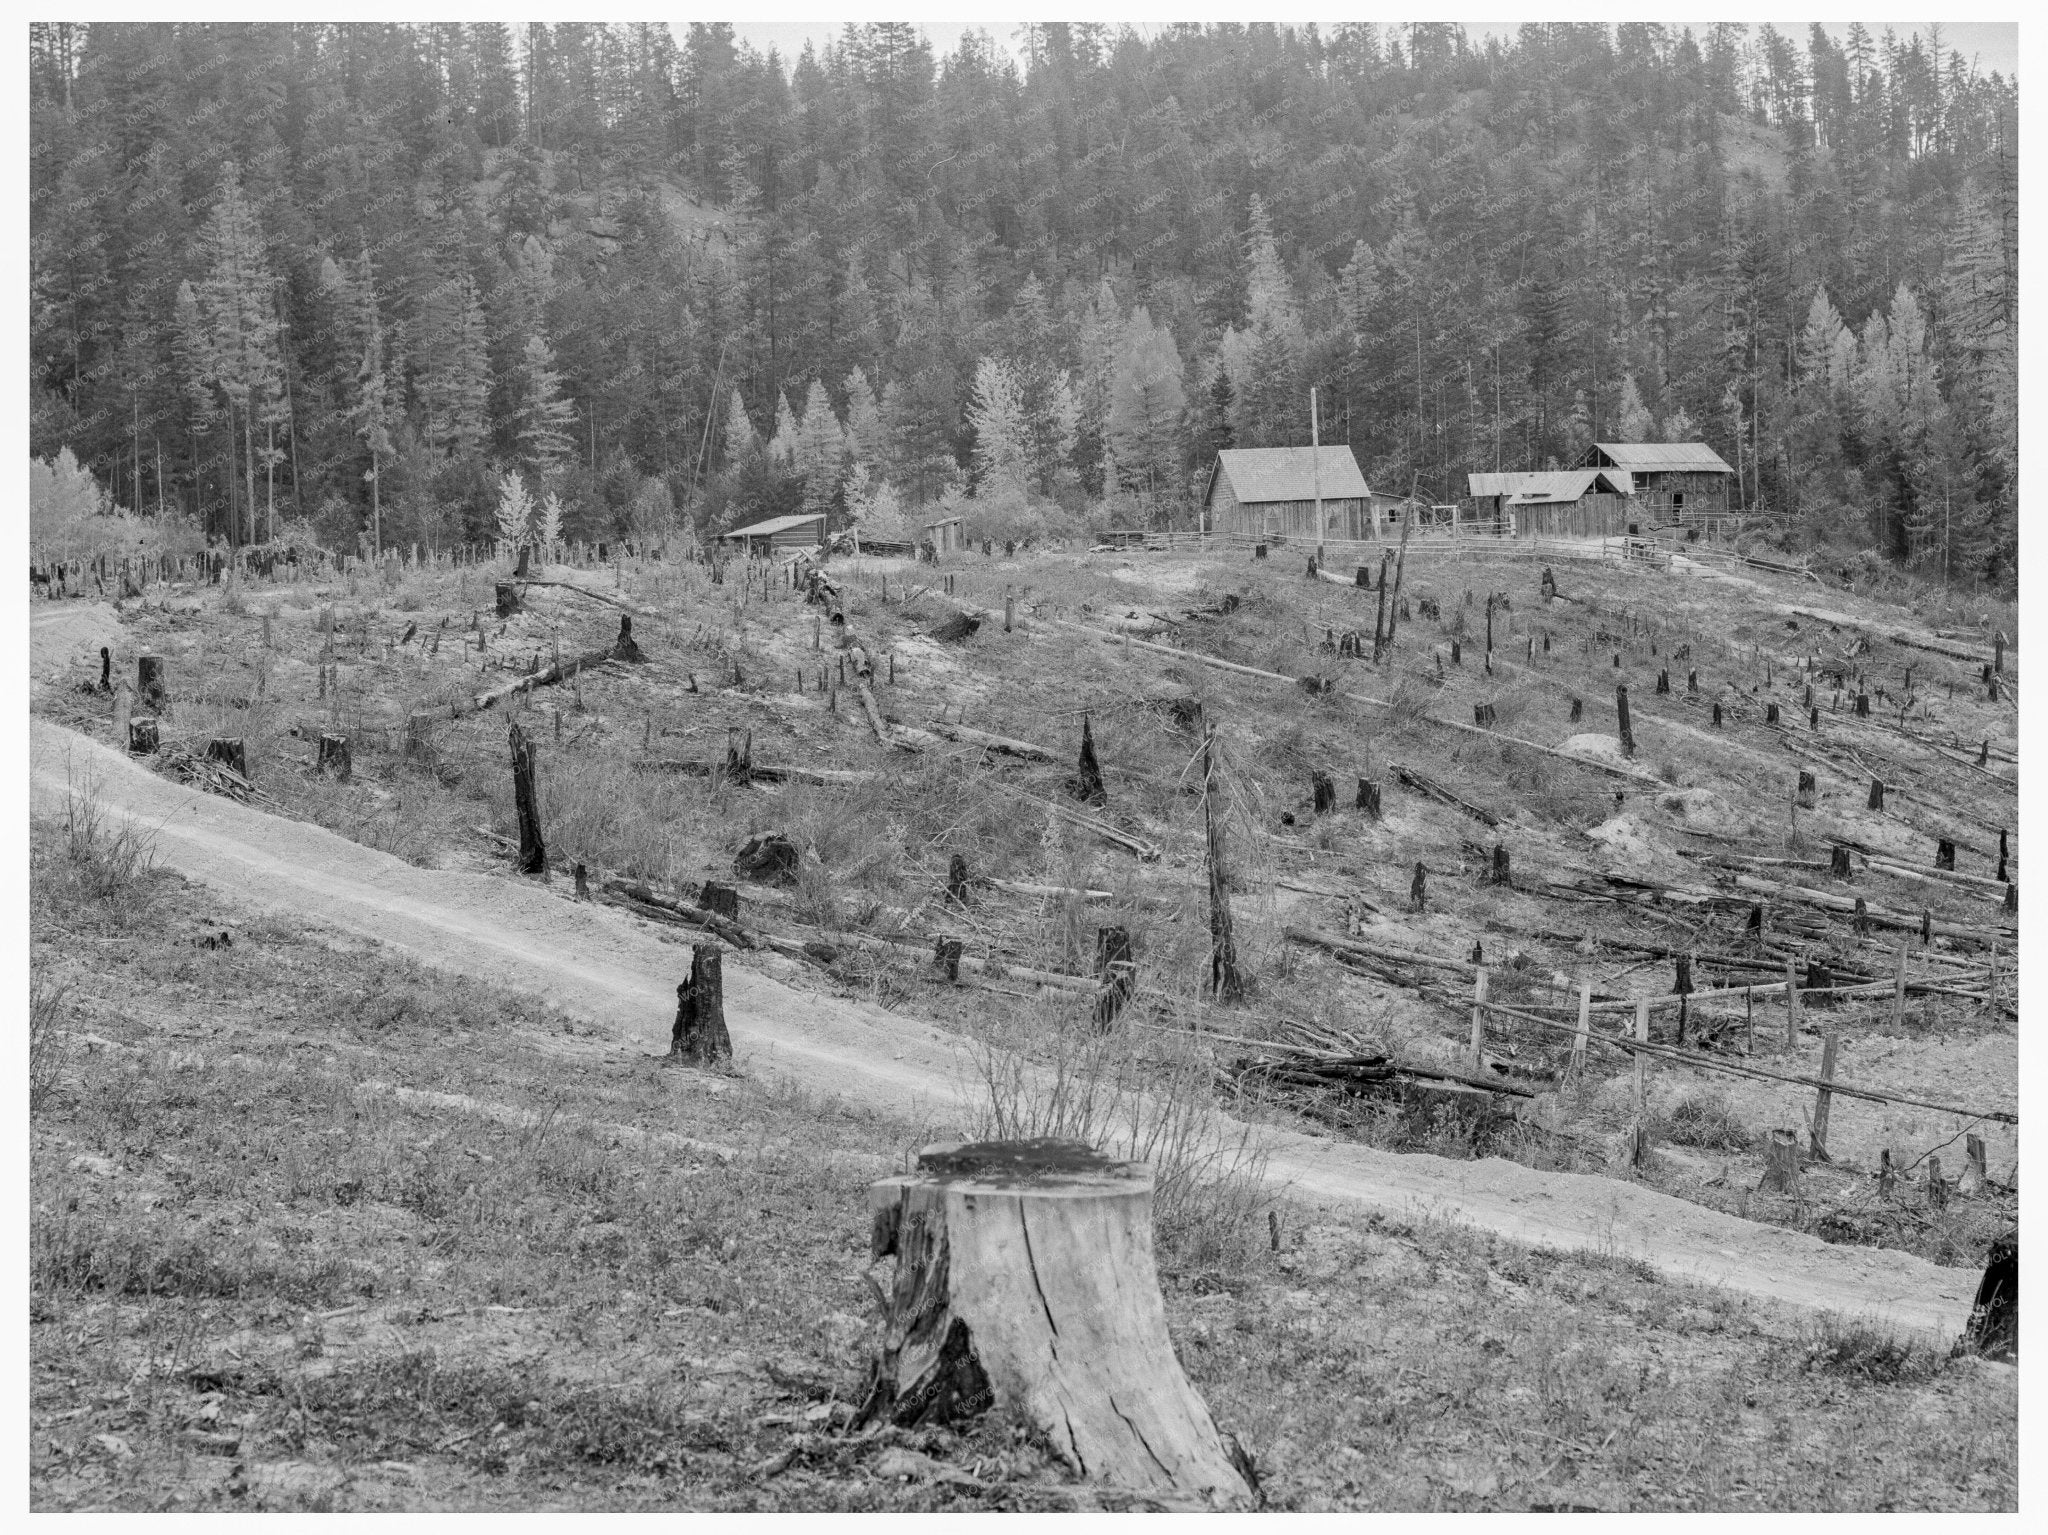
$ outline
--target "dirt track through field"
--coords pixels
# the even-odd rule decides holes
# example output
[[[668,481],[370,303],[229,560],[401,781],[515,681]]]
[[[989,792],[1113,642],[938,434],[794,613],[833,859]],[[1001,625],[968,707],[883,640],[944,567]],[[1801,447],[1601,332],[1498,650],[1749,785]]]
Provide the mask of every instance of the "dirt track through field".
[[[31,802],[36,814],[61,814],[69,787],[93,781],[102,809],[150,829],[158,861],[232,900],[375,940],[429,965],[543,996],[644,1054],[665,1051],[688,950],[613,908],[571,902],[565,891],[489,875],[420,869],[310,824],[284,819],[171,783],[88,737],[35,717],[32,727]],[[1455,1220],[1524,1243],[1608,1252],[1642,1259],[1673,1278],[1715,1284],[1795,1306],[1836,1311],[1946,1340],[1963,1328],[1978,1276],[1895,1251],[1827,1244],[1801,1234],[1732,1217],[1618,1179],[1538,1172],[1505,1160],[1455,1161],[1271,1131],[1269,1171],[1298,1201],[1338,1212],[1372,1209]],[[749,967],[748,956],[731,955],[726,969],[727,1015],[741,1067],[751,1076],[787,1076],[819,1095],[859,1103],[911,1122],[958,1122],[976,1076],[963,1038],[879,1007],[800,990]]]

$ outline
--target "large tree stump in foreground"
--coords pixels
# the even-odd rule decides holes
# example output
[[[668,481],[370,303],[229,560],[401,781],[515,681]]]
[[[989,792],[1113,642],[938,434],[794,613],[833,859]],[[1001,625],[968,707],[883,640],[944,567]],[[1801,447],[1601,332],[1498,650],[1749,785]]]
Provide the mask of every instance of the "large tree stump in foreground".
[[[905,1427],[958,1420],[998,1406],[1036,1423],[1064,1461],[1085,1478],[1146,1493],[1242,1507],[1253,1499],[1242,1453],[1226,1441],[1178,1364],[1168,1335],[1151,1247],[1152,1168],[1142,1163],[1118,1162],[1074,1142],[1036,1140],[927,1147],[915,1172],[871,1184],[872,1256],[897,1258],[882,1343],[858,1422],[889,1421]]]

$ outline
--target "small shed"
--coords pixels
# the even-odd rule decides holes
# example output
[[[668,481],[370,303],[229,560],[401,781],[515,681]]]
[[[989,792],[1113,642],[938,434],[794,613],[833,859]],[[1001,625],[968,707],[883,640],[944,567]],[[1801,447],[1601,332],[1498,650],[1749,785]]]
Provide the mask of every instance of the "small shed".
[[[1701,442],[1679,443],[1595,443],[1578,466],[1625,471],[1632,482],[1630,489],[1651,521],[1677,521],[1729,514],[1729,490],[1735,472],[1711,447]]]
[[[817,547],[825,541],[825,514],[796,514],[767,520],[719,534],[719,544],[728,548],[736,546],[748,557],[771,555],[780,550]]]
[[[965,546],[964,521],[962,517],[955,516],[924,524],[924,537],[939,556],[958,551]]]
[[[1307,446],[1221,450],[1209,476],[1203,502],[1204,527],[1207,532],[1258,537],[1349,540],[1377,537],[1375,509],[1368,486],[1349,447],[1338,443],[1317,449]],[[1315,505],[1320,492],[1323,525],[1317,526]]]
[[[1475,473],[1468,475],[1468,495],[1481,517],[1493,517],[1511,537],[1603,537],[1624,534],[1633,506],[1630,496],[1631,475],[1619,470],[1581,469],[1576,470]]]

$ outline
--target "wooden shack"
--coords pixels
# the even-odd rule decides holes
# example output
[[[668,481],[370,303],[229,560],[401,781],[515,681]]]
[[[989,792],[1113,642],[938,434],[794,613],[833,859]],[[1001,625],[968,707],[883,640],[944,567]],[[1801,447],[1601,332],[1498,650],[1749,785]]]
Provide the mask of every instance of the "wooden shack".
[[[1577,470],[1476,473],[1468,474],[1468,496],[1478,516],[1494,518],[1505,535],[1522,538],[1591,538],[1623,535],[1631,518],[1640,515],[1628,492],[1631,476],[1619,470],[1581,469]]]
[[[1693,522],[1709,517],[1725,517],[1730,511],[1730,488],[1735,472],[1712,448],[1702,443],[1595,443],[1577,466],[1625,472],[1630,482],[1624,492],[1634,496],[1645,519],[1651,523]]]
[[[1368,486],[1349,447],[1339,444],[1313,449],[1308,446],[1220,450],[1208,480],[1203,501],[1203,528],[1205,532],[1267,538],[1355,540],[1376,537],[1374,508]],[[1317,491],[1321,492],[1322,526],[1316,526]]]
[[[798,514],[770,519],[744,527],[733,529],[719,535],[718,542],[725,550],[741,552],[749,557],[768,556],[783,550],[815,548],[824,542],[826,518],[823,514],[804,515]]]
[[[955,516],[934,521],[923,525],[924,538],[940,557],[958,551],[965,546],[964,521],[962,517]]]

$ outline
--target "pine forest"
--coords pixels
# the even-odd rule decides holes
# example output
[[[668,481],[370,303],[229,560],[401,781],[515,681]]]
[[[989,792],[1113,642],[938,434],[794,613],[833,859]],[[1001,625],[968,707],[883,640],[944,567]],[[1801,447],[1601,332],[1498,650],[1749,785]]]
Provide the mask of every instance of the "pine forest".
[[[1875,555],[1934,577],[2009,589],[2016,578],[2017,85],[1925,36],[1767,26],[1543,25],[1479,43],[1455,25],[1034,25],[937,54],[914,25],[856,24],[793,59],[743,46],[727,25],[43,24],[31,28],[31,430],[37,534],[83,505],[195,543],[314,541],[332,550],[492,541],[508,495],[565,538],[689,539],[798,510],[899,538],[934,505],[997,538],[1190,525],[1218,448],[1306,443],[1314,386],[1324,442],[1347,443],[1373,489],[1454,503],[1472,471],[1572,467],[1595,441],[1705,441],[1736,470],[1735,500],[1778,546]]]

